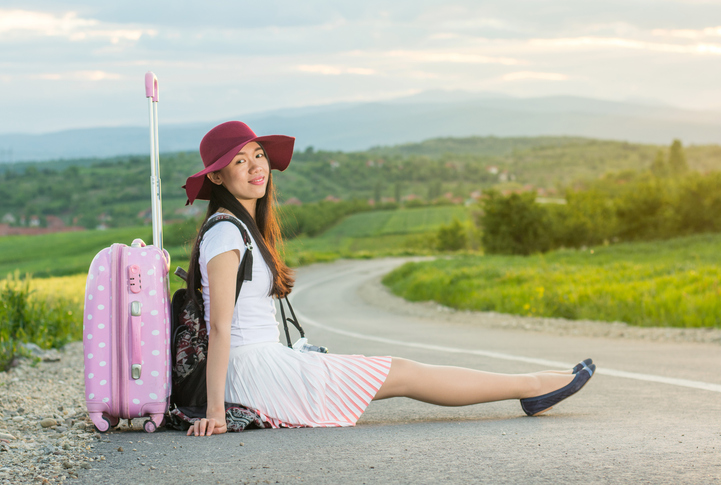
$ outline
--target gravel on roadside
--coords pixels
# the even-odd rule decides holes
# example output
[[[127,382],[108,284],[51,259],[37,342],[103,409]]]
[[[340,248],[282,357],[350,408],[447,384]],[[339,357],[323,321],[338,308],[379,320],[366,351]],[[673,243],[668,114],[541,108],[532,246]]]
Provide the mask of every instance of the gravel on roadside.
[[[6,372],[0,372],[0,484],[49,483],[58,483],[77,477],[81,469],[92,468],[94,461],[106,459],[93,452],[94,445],[101,436],[88,418],[84,395],[83,360],[82,341],[69,344],[61,351],[49,352],[45,357],[47,361],[36,362],[23,358],[19,365]]]
[[[468,324],[493,328],[548,333],[561,336],[567,335],[574,336],[637,339],[664,342],[691,342],[721,345],[721,329],[713,328],[640,327],[621,322],[606,322],[586,320],[571,320],[562,318],[532,317],[489,312],[458,310],[441,305],[436,302],[411,302],[395,295],[381,283],[381,276],[370,280],[359,288],[359,294],[364,301],[383,309],[397,313],[411,315],[415,317],[458,324]]]

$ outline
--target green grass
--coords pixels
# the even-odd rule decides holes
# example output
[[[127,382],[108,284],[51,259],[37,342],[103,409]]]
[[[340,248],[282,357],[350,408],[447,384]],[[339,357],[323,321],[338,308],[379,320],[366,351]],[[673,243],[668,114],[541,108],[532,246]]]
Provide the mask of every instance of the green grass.
[[[422,249],[431,250],[432,244],[424,245],[422,239],[431,240],[433,231],[445,222],[455,217],[464,220],[468,219],[467,208],[456,206],[444,206],[390,211],[376,211],[351,215],[317,238],[304,237],[288,241],[286,245],[286,258],[289,264],[296,265],[319,261],[326,261],[342,257],[365,257],[378,254],[404,254]],[[9,236],[0,238],[0,278],[17,270],[22,274],[30,273],[36,278],[71,275],[86,273],[95,254],[103,248],[117,242],[129,244],[136,238],[142,238],[147,244],[152,242],[151,228],[146,226],[102,230],[94,230],[33,236]],[[171,256],[171,271],[178,265],[187,268],[189,253],[188,245],[181,245],[181,237],[173,236],[176,246],[166,247]]]
[[[320,236],[313,238],[301,237],[285,242],[285,259],[290,266],[299,266],[316,262],[330,261],[340,258],[367,258],[385,256],[396,256],[435,253],[436,233],[440,226],[455,218],[464,221],[469,219],[469,212],[467,208],[459,206],[432,207],[364,212],[349,216]]]
[[[516,256],[471,256],[407,264],[387,275],[383,281],[395,293],[412,301],[435,301],[454,308],[508,313],[522,315],[618,321],[640,326],[721,327],[721,254],[718,249],[721,245],[721,234],[694,236],[659,242],[633,243],[593,248],[584,251],[566,250],[528,257]]]
[[[61,276],[86,273],[95,254],[102,249],[114,243],[119,242],[129,245],[136,238],[141,238],[148,244],[152,244],[152,232],[149,226],[139,226],[125,228],[59,233],[34,236],[8,236],[0,238],[0,278],[17,270],[22,274],[30,273],[35,277]],[[166,247],[171,256],[171,260],[188,260],[187,249],[181,246]]]
[[[36,291],[28,277],[20,278],[19,273],[15,273],[0,284],[0,371],[6,370],[16,356],[30,356],[20,344],[24,342],[32,342],[43,348],[59,348],[71,341],[82,339],[82,307],[76,299],[69,299],[56,295],[49,297]]]
[[[357,214],[344,220],[321,235],[321,239],[333,239],[341,237],[360,238],[394,235],[403,235],[421,233],[437,230],[440,226],[451,221],[454,217],[462,221],[469,220],[468,209],[462,206],[441,206],[395,210],[374,211]]]

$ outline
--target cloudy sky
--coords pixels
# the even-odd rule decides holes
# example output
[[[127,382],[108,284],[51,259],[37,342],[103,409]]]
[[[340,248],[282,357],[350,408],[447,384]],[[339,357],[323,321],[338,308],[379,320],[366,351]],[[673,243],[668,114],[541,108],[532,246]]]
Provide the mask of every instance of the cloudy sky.
[[[617,100],[654,101],[687,108],[721,110],[721,1],[685,0],[500,0],[491,2],[466,0],[367,0],[363,2],[342,0],[188,1],[124,1],[120,2],[4,0],[0,4],[0,133],[49,131],[88,126],[144,125],[147,121],[142,75],[149,69],[158,75],[161,88],[160,122],[214,121],[272,109],[347,101],[381,100],[437,89],[501,93],[524,97],[562,94]]]

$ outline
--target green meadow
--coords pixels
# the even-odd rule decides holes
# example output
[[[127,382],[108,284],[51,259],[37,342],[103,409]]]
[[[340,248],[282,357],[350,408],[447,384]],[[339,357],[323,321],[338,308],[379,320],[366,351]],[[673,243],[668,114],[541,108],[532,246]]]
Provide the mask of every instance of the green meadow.
[[[394,293],[412,301],[434,301],[453,308],[507,313],[520,315],[618,321],[640,326],[721,327],[721,234],[705,234],[654,242],[632,243],[595,247],[584,250],[560,250],[533,256],[490,256],[472,255],[404,265],[386,276],[383,281]]]
[[[414,208],[395,210],[383,210],[359,213],[348,217],[316,238],[300,237],[287,241],[285,245],[285,259],[289,265],[294,266],[340,258],[363,258],[435,253],[436,233],[440,227],[455,218],[464,222],[469,220],[469,210],[461,206],[441,206],[437,207]]]
[[[468,209],[460,206],[440,206],[393,210],[381,210],[351,215],[316,238],[302,236],[285,243],[285,258],[291,266],[346,257],[365,257],[395,254],[415,254],[421,251],[433,251],[435,232],[440,226],[455,218],[464,221],[468,220]],[[36,236],[9,236],[0,238],[0,275],[4,276],[18,271],[22,274],[31,273],[35,279],[86,273],[95,254],[101,249],[117,242],[129,245],[134,238],[141,238],[149,245],[152,241],[151,227],[146,226],[59,233]],[[166,248],[170,254],[173,268],[178,265],[186,267],[188,262],[190,238],[174,236],[178,231],[171,225],[165,232]]]

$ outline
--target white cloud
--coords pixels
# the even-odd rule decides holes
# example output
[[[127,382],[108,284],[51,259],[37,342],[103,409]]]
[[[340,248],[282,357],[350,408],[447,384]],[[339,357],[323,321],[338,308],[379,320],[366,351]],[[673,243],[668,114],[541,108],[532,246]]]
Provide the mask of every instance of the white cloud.
[[[667,36],[680,38],[695,39],[706,37],[721,37],[721,26],[717,27],[713,27],[701,29],[656,29],[652,30],[652,34],[656,36]]]
[[[531,80],[563,81],[569,79],[569,76],[559,73],[524,71],[518,71],[520,72],[507,73],[500,78],[504,81]]]
[[[105,24],[93,19],[87,19],[79,18],[75,12],[68,12],[59,16],[44,12],[21,10],[6,10],[0,9],[0,38],[13,38],[24,35],[37,36],[64,37],[71,41],[81,41],[92,38],[103,38],[108,40],[112,43],[117,43],[123,40],[137,41],[144,34],[153,36],[157,34],[156,30],[143,28],[119,28],[110,24]]]
[[[721,44],[679,44],[657,43],[635,40],[620,38],[586,37],[576,37],[574,38],[544,39],[533,39],[529,41],[531,45],[554,47],[610,47],[661,52],[689,54],[700,54],[721,55]]]
[[[490,64],[515,65],[527,63],[518,59],[506,57],[496,57],[470,52],[447,51],[435,50],[416,51],[404,50],[394,50],[381,54],[390,57],[400,58],[407,61],[416,62],[449,63]]]
[[[31,78],[45,80],[71,80],[90,81],[113,80],[121,79],[123,77],[116,73],[112,73],[99,70],[93,70],[91,71],[77,71],[62,73],[47,73],[32,75]]]
[[[434,40],[445,40],[456,39],[461,37],[459,34],[447,32],[448,33],[436,33],[429,36],[429,39]]]
[[[49,13],[20,10],[0,10],[0,33],[15,31],[29,31],[44,35],[64,35],[83,27],[93,26],[99,23],[95,20],[77,18],[77,14],[73,12],[69,12],[60,17],[57,17]]]
[[[378,73],[374,69],[364,68],[344,67],[321,64],[304,64],[296,66],[299,71],[326,75],[354,74],[359,75],[373,75]]]

